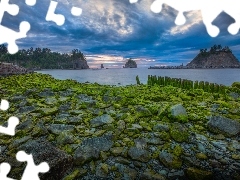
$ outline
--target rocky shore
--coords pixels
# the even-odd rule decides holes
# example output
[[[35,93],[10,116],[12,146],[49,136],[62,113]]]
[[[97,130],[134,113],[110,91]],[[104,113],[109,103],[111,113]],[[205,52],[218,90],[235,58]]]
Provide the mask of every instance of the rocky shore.
[[[26,69],[26,68],[21,67],[13,64],[14,63],[8,63],[0,62],[0,76],[6,76],[10,75],[23,74],[30,73],[31,71]]]
[[[16,135],[12,137],[0,134],[0,163],[8,162],[12,168],[8,176],[19,180],[26,165],[16,160],[16,153],[20,150],[33,154],[35,164],[45,161],[50,165],[50,172],[40,175],[40,179],[53,180],[65,179],[63,180],[120,179],[173,180],[177,179],[190,180],[205,180],[209,179],[220,180],[235,180],[240,179],[240,100],[238,92],[231,92],[231,88],[227,89],[225,94],[209,93],[200,89],[188,90],[170,86],[148,85],[134,85],[123,87],[119,87],[95,84],[89,84],[79,83],[73,80],[57,80],[48,75],[34,73],[0,78],[0,94],[2,99],[7,99],[10,103],[10,108],[6,111],[0,111],[0,124],[7,125],[7,119],[11,116],[17,116],[20,121],[16,131]],[[235,91],[239,88],[235,82]]]

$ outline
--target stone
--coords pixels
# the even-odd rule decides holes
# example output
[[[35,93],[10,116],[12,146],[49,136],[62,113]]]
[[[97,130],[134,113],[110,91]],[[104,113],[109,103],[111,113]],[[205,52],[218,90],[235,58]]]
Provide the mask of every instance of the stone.
[[[210,131],[214,133],[221,133],[228,137],[236,136],[240,131],[240,123],[234,120],[220,116],[211,116],[209,121],[208,121],[207,125]]]
[[[187,168],[186,173],[189,179],[194,180],[211,180],[213,179],[213,175],[212,172],[198,169],[190,167],[191,168]]]
[[[131,147],[128,152],[128,154],[132,159],[137,160],[143,162],[148,162],[150,159],[150,154],[147,150],[136,148],[138,147]]]
[[[164,151],[163,151],[159,154],[159,158],[160,162],[162,162],[164,165],[165,166],[168,168],[174,169],[178,169],[181,168],[182,164],[182,160],[176,156]]]
[[[75,130],[75,126],[73,125],[57,124],[52,124],[48,127],[48,131],[53,134],[58,135],[62,133],[64,131],[68,131],[69,133],[73,133]]]
[[[164,131],[168,132],[169,130],[169,129],[168,125],[162,124],[156,124],[153,128],[154,131],[161,131],[159,132]]]
[[[38,140],[32,140],[18,147],[18,150],[22,150],[29,154],[32,154],[34,159],[35,164],[38,164],[45,161],[49,164],[50,169],[47,173],[41,174],[39,176],[41,180],[57,179],[61,179],[66,172],[71,168],[73,164],[73,160],[71,156],[67,154],[63,151],[58,149],[55,147],[50,143],[46,141]]]
[[[112,136],[108,135],[104,135],[106,136],[99,137],[89,138],[83,141],[80,145],[75,151],[74,156],[74,164],[79,165],[81,165],[87,162],[95,159],[95,160],[99,158],[100,151],[107,151],[111,148],[113,144],[112,140]]]
[[[187,122],[188,120],[188,116],[186,110],[181,104],[179,104],[172,106],[170,109],[170,117],[174,119],[176,119],[181,122]]]
[[[177,123],[173,123],[172,127],[170,129],[170,135],[175,141],[180,142],[187,142],[189,138],[189,129],[185,126],[183,124]]]
[[[103,114],[103,115],[97,117],[91,120],[90,123],[92,127],[97,127],[102,126],[106,124],[111,124],[114,120],[111,116],[107,114]]]
[[[148,169],[147,169],[140,175],[140,179],[147,180],[165,180],[167,179],[163,176],[159,174],[155,173],[152,171]]]

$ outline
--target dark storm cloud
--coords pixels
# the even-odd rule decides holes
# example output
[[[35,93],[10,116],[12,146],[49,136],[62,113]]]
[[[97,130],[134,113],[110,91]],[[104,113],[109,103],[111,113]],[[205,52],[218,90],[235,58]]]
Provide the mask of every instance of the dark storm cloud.
[[[178,12],[169,6],[164,5],[161,13],[157,14],[150,11],[150,6],[153,0],[141,0],[137,3],[131,5],[128,0],[57,0],[58,4],[56,12],[65,16],[65,24],[62,26],[58,26],[53,22],[48,22],[45,20],[50,0],[38,0],[36,5],[32,7],[27,6],[24,1],[14,0],[9,1],[20,6],[20,12],[16,17],[5,13],[2,24],[17,31],[21,21],[26,20],[32,25],[27,38],[18,40],[19,48],[41,47],[48,47],[55,51],[66,52],[71,52],[72,49],[77,48],[84,52],[87,55],[94,55],[104,54],[120,56],[126,58],[131,57],[136,58],[140,58],[143,63],[156,64],[174,63],[178,64],[181,62],[186,63],[196,56],[200,48],[208,48],[215,44],[221,44],[233,47],[233,51],[239,59],[240,55],[238,52],[239,35],[233,36],[228,33],[227,28],[235,20],[223,12],[212,23],[218,26],[221,31],[218,37],[213,38],[208,35],[205,27],[201,19],[201,11],[183,13],[187,18],[186,24],[182,26],[175,26],[174,21]],[[81,17],[74,17],[70,12],[72,6],[76,6],[83,9]],[[155,61],[143,61],[149,59]]]

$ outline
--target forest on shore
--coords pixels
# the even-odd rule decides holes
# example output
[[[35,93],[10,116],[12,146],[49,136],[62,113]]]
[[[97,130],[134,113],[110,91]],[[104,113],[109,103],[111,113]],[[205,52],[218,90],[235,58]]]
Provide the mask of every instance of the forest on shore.
[[[33,47],[32,47],[28,49],[22,49],[18,51],[18,52],[14,54],[10,54],[7,49],[6,45],[2,44],[1,46],[0,44],[0,62],[14,63],[15,64],[24,67],[28,69],[70,69],[74,68],[74,62],[77,60],[81,60],[86,61],[86,59],[83,53],[78,49],[74,49],[69,53],[65,53],[53,52],[51,49],[47,48],[40,48],[38,47],[34,49]]]

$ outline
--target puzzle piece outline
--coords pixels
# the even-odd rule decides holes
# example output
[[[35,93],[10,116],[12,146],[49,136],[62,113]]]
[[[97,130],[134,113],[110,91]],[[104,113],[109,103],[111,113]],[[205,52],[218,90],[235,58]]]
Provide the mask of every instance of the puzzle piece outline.
[[[235,35],[239,32],[240,26],[240,10],[239,12],[240,2],[237,0],[212,0],[210,1],[204,0],[155,0],[152,4],[150,8],[152,12],[156,13],[160,13],[162,9],[163,4],[167,4],[179,12],[175,20],[175,24],[177,25],[181,25],[185,24],[186,20],[185,16],[182,13],[194,10],[201,10],[202,18],[202,20],[205,26],[208,33],[211,37],[215,37],[218,36],[220,31],[218,27],[212,24],[214,20],[220,13],[224,11],[225,12],[233,18],[235,19],[235,23],[230,24],[228,28],[228,32],[233,35]],[[129,0],[130,3],[134,3],[138,2],[138,0]]]
[[[11,116],[8,120],[8,127],[4,127],[0,125],[0,133],[12,136],[16,135],[15,134],[15,129],[16,127],[19,123],[19,119],[17,117],[13,116]],[[1,102],[0,106],[0,110],[6,111],[9,107],[9,102],[6,100],[2,99]]]
[[[9,4],[9,0],[1,0],[0,3],[0,44],[8,43],[8,50],[10,54],[13,54],[17,52],[18,51],[18,47],[16,43],[17,40],[20,39],[24,38],[27,36],[27,32],[29,31],[31,26],[30,25],[28,22],[24,21],[21,22],[19,26],[19,32],[15,31],[14,31],[11,29],[2,25],[1,24],[3,17],[5,12],[8,12],[10,15],[15,16],[19,13],[19,6],[15,4]],[[32,6],[36,4],[36,0],[25,0],[25,3],[30,6]]]
[[[21,180],[30,180],[28,179],[35,180],[40,180],[39,176],[37,175],[40,173],[45,173],[49,171],[50,169],[50,168],[47,162],[42,162],[38,165],[35,165],[34,160],[32,154],[27,154],[26,152],[22,151],[18,151],[16,155],[16,159],[20,162],[27,162],[26,168],[25,169],[22,175]],[[3,180],[16,180],[8,177],[7,176],[11,169],[11,167],[9,163],[4,162],[0,164],[0,179]]]

